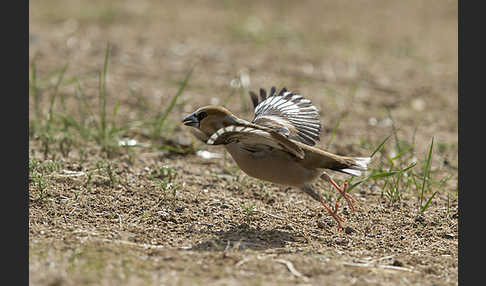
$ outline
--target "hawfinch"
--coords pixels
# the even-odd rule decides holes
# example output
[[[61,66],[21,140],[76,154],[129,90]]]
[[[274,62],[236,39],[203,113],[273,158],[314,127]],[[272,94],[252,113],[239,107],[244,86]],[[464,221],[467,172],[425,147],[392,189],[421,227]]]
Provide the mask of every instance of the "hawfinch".
[[[322,195],[312,187],[312,182],[318,178],[324,179],[335,187],[345,199],[352,210],[355,210],[351,201],[355,199],[346,192],[346,182],[343,188],[339,187],[323,169],[327,169],[340,172],[354,176],[358,176],[367,169],[367,165],[370,161],[370,157],[351,157],[336,155],[314,147],[321,134],[321,127],[320,118],[317,108],[307,99],[296,93],[283,88],[277,93],[276,87],[272,87],[268,95],[264,89],[260,89],[260,98],[253,92],[249,92],[254,108],[254,119],[250,122],[239,118],[225,108],[218,106],[209,106],[201,107],[183,119],[185,125],[196,128],[193,133],[199,139],[210,145],[223,145],[230,154],[241,170],[250,176],[266,181],[300,189],[322,204],[327,211],[336,221],[340,230],[343,219],[337,214],[338,202],[333,211],[325,203]]]

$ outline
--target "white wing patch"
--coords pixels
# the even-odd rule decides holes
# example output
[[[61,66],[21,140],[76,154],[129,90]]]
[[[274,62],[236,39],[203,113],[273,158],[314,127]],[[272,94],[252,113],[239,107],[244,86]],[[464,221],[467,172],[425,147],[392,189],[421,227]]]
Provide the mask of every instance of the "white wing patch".
[[[257,129],[250,127],[246,127],[230,125],[231,126],[224,127],[219,129],[210,136],[206,143],[210,145],[213,145],[216,140],[222,135],[226,133],[232,132],[251,133],[262,135],[269,135],[269,133],[265,131]]]
[[[218,130],[217,130],[216,134],[218,135],[222,135],[226,130],[223,128]]]

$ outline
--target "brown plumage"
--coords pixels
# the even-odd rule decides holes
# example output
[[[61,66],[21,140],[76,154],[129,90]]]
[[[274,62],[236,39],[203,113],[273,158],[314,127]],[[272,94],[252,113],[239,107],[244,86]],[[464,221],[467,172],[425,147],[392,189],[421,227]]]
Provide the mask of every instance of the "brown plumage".
[[[354,210],[353,199],[346,191],[346,185],[341,189],[323,169],[328,169],[356,176],[360,176],[370,161],[370,157],[351,157],[336,155],[314,147],[321,134],[321,126],[319,114],[317,110],[310,100],[304,98],[300,95],[282,88],[278,94],[273,86],[268,95],[264,89],[260,89],[260,99],[255,93],[249,92],[253,103],[255,116],[251,122],[238,118],[225,108],[217,106],[204,106],[184,118],[183,124],[194,127],[194,135],[208,145],[223,145],[233,158],[241,170],[252,177],[282,185],[295,187],[305,192],[321,203],[337,222],[340,229],[343,220],[337,213],[338,203],[333,211],[325,204],[323,196],[312,187],[312,182],[319,177],[329,182],[342,194],[350,207]]]

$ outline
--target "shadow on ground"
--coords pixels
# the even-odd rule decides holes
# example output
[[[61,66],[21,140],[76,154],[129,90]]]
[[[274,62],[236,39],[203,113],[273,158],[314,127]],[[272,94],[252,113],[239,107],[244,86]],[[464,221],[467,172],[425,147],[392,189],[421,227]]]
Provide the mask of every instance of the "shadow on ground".
[[[288,242],[295,242],[304,239],[302,235],[297,233],[291,233],[287,231],[283,231],[278,229],[266,230],[262,230],[250,227],[245,223],[235,226],[226,231],[213,231],[214,238],[205,241],[194,245],[190,250],[203,251],[222,251],[230,249],[237,250],[243,250],[247,249],[258,250],[263,250],[275,248],[282,248],[286,246]]]

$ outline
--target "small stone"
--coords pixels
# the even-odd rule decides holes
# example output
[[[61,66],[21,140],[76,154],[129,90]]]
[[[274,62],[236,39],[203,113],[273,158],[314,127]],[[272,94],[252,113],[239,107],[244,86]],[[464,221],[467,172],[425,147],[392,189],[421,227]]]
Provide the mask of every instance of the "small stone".
[[[422,225],[425,221],[425,217],[422,215],[418,215],[415,217],[415,221],[418,222],[422,223]]]
[[[352,228],[353,227],[347,226],[345,229],[345,233],[347,234],[351,234],[356,231]]]
[[[221,204],[220,201],[217,200],[212,202],[208,205],[210,206],[214,206],[212,207],[219,206]]]
[[[395,259],[392,264],[394,266],[401,267],[405,264],[404,263],[400,261]]]
[[[287,224],[288,225],[285,225],[281,228],[288,230],[294,230],[294,229],[291,225]]]
[[[349,213],[347,207],[344,207],[343,212],[344,215],[349,215]]]
[[[455,237],[454,234],[447,233],[442,235],[444,236],[442,237],[449,239],[453,239]]]

